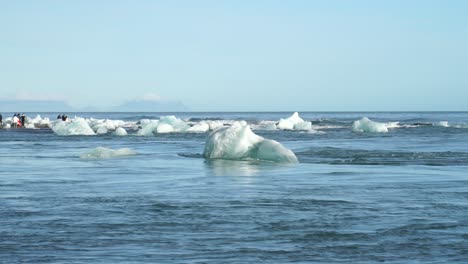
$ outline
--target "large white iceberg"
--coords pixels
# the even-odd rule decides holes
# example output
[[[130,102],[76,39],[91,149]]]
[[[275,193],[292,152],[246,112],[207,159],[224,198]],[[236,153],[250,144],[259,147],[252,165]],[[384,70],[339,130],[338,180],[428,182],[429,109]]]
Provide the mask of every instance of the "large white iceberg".
[[[224,127],[212,132],[206,142],[204,152],[203,154],[205,158],[212,159],[248,160],[261,160],[279,162],[298,162],[297,158],[294,153],[277,142],[273,140],[266,139],[253,133],[245,121],[239,121],[241,122],[236,122],[230,127]]]
[[[137,155],[136,154],[134,150],[127,148],[116,149],[116,150],[111,149],[103,147],[98,147],[94,149],[93,149],[88,152],[85,153],[80,156],[81,159],[104,159],[120,157]]]
[[[373,121],[366,117],[364,117],[361,119],[353,122],[352,127],[352,131],[354,132],[367,133],[383,133],[388,132],[389,127],[390,128],[394,128],[398,127],[398,122],[382,123],[377,122]]]
[[[55,121],[50,124],[51,129],[58,135],[62,136],[79,135],[95,135],[95,132],[93,130],[86,121],[82,118],[75,118],[70,122],[68,122],[60,120]]]
[[[278,129],[289,130],[308,130],[312,129],[312,123],[307,121],[305,121],[299,116],[298,112],[296,112],[288,118],[284,119],[280,119],[280,120],[277,126]]]

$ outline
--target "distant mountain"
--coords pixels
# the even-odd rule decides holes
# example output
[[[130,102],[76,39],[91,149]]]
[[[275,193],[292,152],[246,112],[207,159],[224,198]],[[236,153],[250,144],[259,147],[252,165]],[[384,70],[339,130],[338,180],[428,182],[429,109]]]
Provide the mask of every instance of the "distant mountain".
[[[0,112],[22,112],[20,113],[27,112],[70,112],[75,110],[66,103],[62,101],[33,100],[21,100],[14,99],[10,100],[0,100]]]
[[[185,105],[180,102],[176,101],[163,101],[141,100],[133,100],[135,101],[130,101],[123,104],[119,106],[112,108],[111,111],[120,112],[179,112],[188,111],[188,109]]]

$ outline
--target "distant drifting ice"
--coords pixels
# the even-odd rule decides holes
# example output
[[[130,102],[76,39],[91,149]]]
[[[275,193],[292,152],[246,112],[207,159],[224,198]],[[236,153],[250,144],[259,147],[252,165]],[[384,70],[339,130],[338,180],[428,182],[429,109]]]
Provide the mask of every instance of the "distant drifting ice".
[[[136,155],[136,152],[128,148],[124,148],[118,149],[115,150],[103,147],[98,147],[90,151],[85,153],[80,156],[81,159],[104,159],[120,157]]]
[[[124,136],[128,134],[142,136],[152,136],[163,133],[205,133],[225,127],[229,127],[239,121],[231,120],[200,120],[194,121],[190,119],[181,119],[174,116],[163,116],[158,119],[146,119],[129,121],[105,119],[85,118],[75,117],[70,119],[65,122],[60,120],[49,120],[49,118],[42,118],[39,115],[34,118],[26,118],[26,123],[25,128],[31,129],[40,128],[51,128],[56,134],[61,136],[76,135],[107,135]],[[311,121],[306,121],[299,116],[299,113],[295,112],[289,117],[280,119],[279,121],[271,120],[260,120],[249,123],[249,129],[256,131],[272,131],[279,130],[304,131],[311,133],[326,133],[322,130],[329,129],[336,129],[345,128],[345,126],[339,125],[333,125],[320,123],[313,126]],[[394,128],[409,128],[418,127],[418,124],[399,124],[399,122],[394,122],[382,123],[373,121],[364,116],[362,119],[354,121],[351,128],[353,132],[364,133],[384,133]],[[446,120],[428,125],[455,128],[468,128],[468,124],[449,124]],[[12,117],[3,119],[4,124],[3,128],[12,128]]]
[[[261,160],[279,162],[289,162],[293,163],[298,162],[297,158],[294,153],[277,142],[273,140],[266,139],[253,133],[245,121],[234,122],[231,127],[225,127],[214,131],[209,137],[206,142],[204,152],[203,154],[205,158],[212,159],[248,160]]]
[[[353,132],[375,133],[382,133],[388,132],[389,127],[390,128],[394,128],[399,127],[398,122],[381,123],[373,121],[366,117],[364,117],[361,119],[353,122],[352,128]]]

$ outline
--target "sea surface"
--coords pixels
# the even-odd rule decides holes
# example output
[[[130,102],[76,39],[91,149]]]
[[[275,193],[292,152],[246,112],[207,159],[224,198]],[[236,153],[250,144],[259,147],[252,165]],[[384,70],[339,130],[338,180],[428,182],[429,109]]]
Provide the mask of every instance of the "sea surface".
[[[263,113],[68,113],[68,117],[120,120],[136,124],[133,128],[127,128],[128,136],[117,136],[111,133],[89,136],[58,136],[50,128],[30,129],[0,129],[0,263],[336,263],[468,263],[468,112],[328,113],[300,112],[300,117],[313,123],[313,131],[254,129],[264,121],[277,121],[290,116],[292,112]],[[205,120],[218,120],[228,125],[235,121],[245,120],[257,135],[277,141],[294,152],[299,163],[283,163],[253,160],[205,159],[202,154],[210,132],[198,133],[177,132],[142,136],[136,135],[139,120],[156,118],[172,114],[191,124]],[[352,123],[365,116],[376,122],[399,122],[399,126],[384,133],[360,133],[352,131]],[[101,147],[115,150],[127,148],[133,152],[129,155],[89,158],[82,156]],[[27,113],[28,117],[40,116],[55,119],[58,113]],[[4,118],[14,113],[2,113]]]

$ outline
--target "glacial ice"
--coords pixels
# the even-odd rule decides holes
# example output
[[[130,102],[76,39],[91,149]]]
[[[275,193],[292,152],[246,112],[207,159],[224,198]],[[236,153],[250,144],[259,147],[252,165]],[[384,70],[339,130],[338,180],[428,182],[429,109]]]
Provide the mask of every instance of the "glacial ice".
[[[219,128],[224,127],[224,123],[218,120],[206,120],[208,121],[204,121],[209,125],[209,130],[213,131]]]
[[[118,127],[114,132],[115,135],[120,136],[126,136],[128,134],[126,130],[124,128],[120,127]]]
[[[218,129],[211,133],[206,142],[204,152],[203,154],[205,158],[212,159],[248,160],[261,160],[279,162],[298,162],[297,158],[293,152],[274,140],[264,139],[264,138],[253,133],[246,121],[234,122],[231,127],[226,127]]]
[[[175,132],[175,128],[171,125],[166,123],[162,123],[160,122],[155,132],[158,133],[170,133]]]
[[[38,114],[35,118],[29,119],[31,118],[26,118],[26,123],[28,124],[32,124],[37,128],[45,128],[49,127],[50,123],[51,123],[49,119],[50,118],[44,117],[46,118],[41,118],[40,114],[39,116]]]
[[[181,132],[182,132],[187,130],[190,126],[184,121],[174,116],[162,116],[164,117],[160,117],[159,124],[157,131],[159,133]],[[161,130],[159,127],[162,126]],[[169,128],[169,126],[171,127],[173,128]]]
[[[108,129],[104,126],[102,126],[97,129],[96,134],[101,135],[106,134],[108,133]]]
[[[210,130],[210,128],[209,124],[204,121],[200,121],[202,122],[198,123],[187,129],[187,132],[196,132],[201,133],[206,132]]]
[[[81,159],[105,159],[121,157],[126,156],[132,156],[137,154],[134,150],[127,148],[116,149],[116,150],[108,148],[102,147],[98,147],[96,148],[91,150],[85,153],[80,156]]]
[[[288,118],[284,119],[280,119],[280,120],[277,126],[278,129],[289,130],[310,130],[312,127],[312,123],[307,121],[305,121],[299,116],[298,112],[296,112]]]
[[[258,123],[260,124],[255,125],[251,125],[252,129],[255,130],[275,130],[277,129],[276,122],[274,121],[262,121]]]
[[[353,132],[375,133],[388,132],[388,127],[386,123],[383,123],[375,122],[366,117],[364,117],[361,119],[353,122],[352,129]],[[389,125],[392,127],[395,125],[392,123],[394,125]]]
[[[81,118],[74,118],[71,122],[67,122],[60,120],[55,121],[50,124],[51,129],[58,135],[62,136],[79,135],[95,135],[95,133],[88,124],[85,119]]]
[[[157,120],[152,120],[144,119],[140,121],[141,129],[137,133],[138,135],[145,136],[150,136],[156,133],[165,133],[180,132],[184,132],[191,127],[184,121],[174,116],[164,116]]]
[[[142,129],[138,130],[137,135],[144,136],[150,136],[154,135],[153,132],[158,127],[159,123],[159,121],[158,120],[154,120],[144,119],[140,121],[141,127],[141,128]]]

